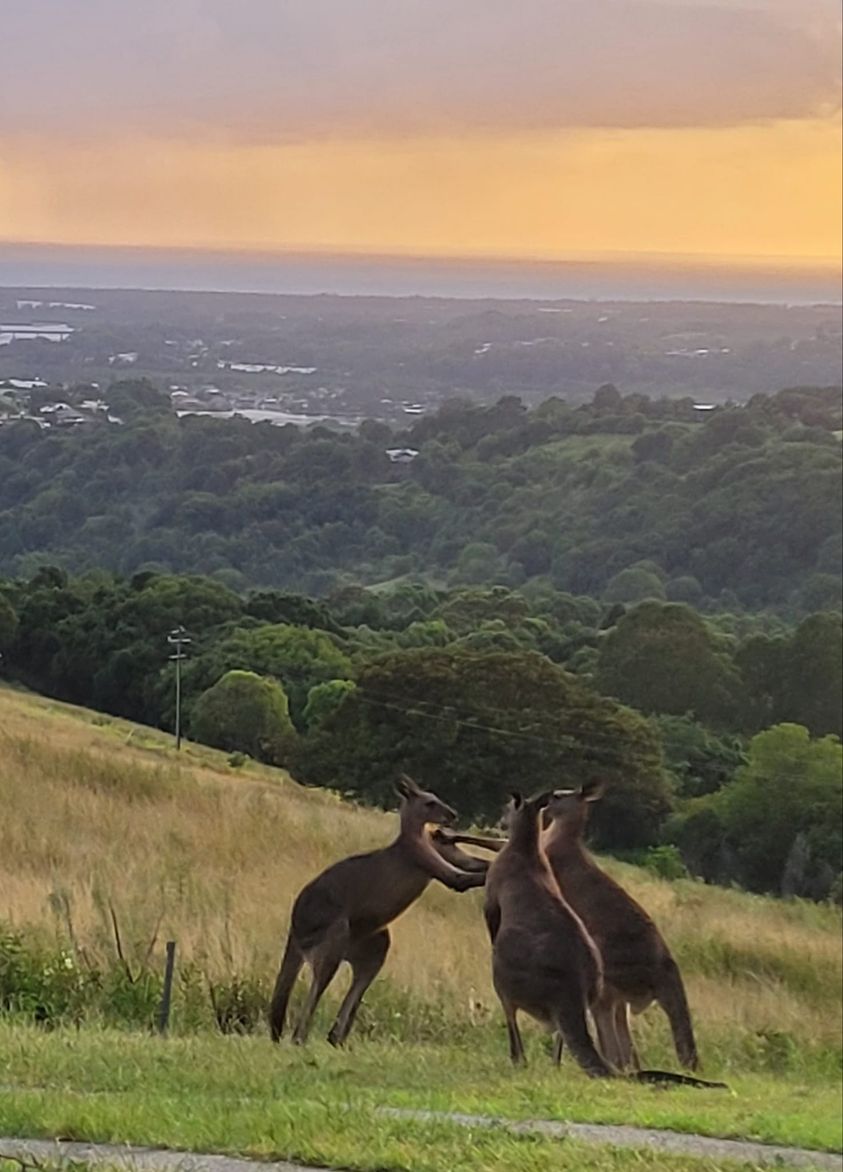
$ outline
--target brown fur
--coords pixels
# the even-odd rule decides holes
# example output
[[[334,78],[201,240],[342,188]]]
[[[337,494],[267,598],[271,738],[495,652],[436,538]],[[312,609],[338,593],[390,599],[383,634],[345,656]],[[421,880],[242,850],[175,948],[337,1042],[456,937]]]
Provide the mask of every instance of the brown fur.
[[[565,1041],[586,1073],[599,1077],[618,1077],[618,1071],[635,1065],[633,1076],[638,1081],[675,1084],[714,1089],[726,1085],[664,1071],[639,1069],[628,1025],[629,1003],[639,1012],[649,989],[659,989],[645,1004],[656,998],[667,1009],[682,1060],[693,1069],[698,1064],[688,1009],[680,974],[660,933],[644,910],[595,864],[581,843],[585,815],[579,810],[576,833],[568,819],[564,830],[555,824],[566,818],[569,794],[559,791],[509,809],[506,819],[511,837],[504,839],[443,831],[442,837],[452,843],[465,843],[498,852],[488,872],[486,887],[486,919],[493,945],[493,979],[505,1013],[513,1062],[524,1062],[524,1052],[515,1016],[520,1008],[558,1031],[553,1060],[559,1063]],[[552,864],[559,856],[569,859],[562,843],[573,835],[579,844],[579,854],[588,864],[589,882],[573,883],[573,890],[584,899],[576,905],[567,900],[569,880],[576,867],[560,868],[561,883]],[[614,918],[630,907],[636,911],[625,933],[609,931]],[[587,1029],[585,1006],[592,1010],[602,1053],[597,1051]],[[602,915],[608,922],[598,937],[593,940],[590,927]],[[583,805],[600,795],[586,789],[578,799]],[[592,884],[602,892],[604,898],[588,904]],[[539,829],[542,818],[552,823],[544,836]],[[601,942],[611,959],[606,965],[601,954]]]
[[[550,867],[570,906],[578,913],[602,956],[606,994],[596,1023],[604,1054],[620,1069],[640,1067],[628,1022],[629,1009],[639,1014],[655,1001],[661,1005],[669,1018],[679,1061],[689,1070],[698,1070],[699,1062],[686,995],[679,970],[661,933],[646,911],[594,861],[583,841],[590,803],[602,796],[602,788],[593,786],[574,791],[556,791],[546,807],[545,817],[548,827],[542,840]]]
[[[457,814],[432,793],[423,791],[408,778],[402,778],[398,787],[401,798],[399,836],[386,848],[346,858],[326,869],[301,891],[293,906],[290,928],[269,1011],[270,1034],[276,1042],[283,1034],[290,995],[300,970],[306,961],[312,970],[312,982],[305,1005],[294,1030],[293,1041],[305,1042],[316,1006],[343,960],[351,965],[354,978],[329,1035],[329,1042],[340,1046],[347,1038],[364,994],[384,964],[390,945],[388,925],[418,899],[433,878],[457,892],[484,884],[486,865],[450,844],[435,846],[426,826],[452,824]],[[472,869],[461,869],[439,852],[444,845],[451,859],[465,858],[473,864]]]
[[[614,1072],[596,1048],[588,1029],[587,1008],[599,1001],[603,989],[599,955],[579,919],[564,900],[549,867],[540,840],[541,808],[550,795],[525,801],[515,794],[506,816],[510,833],[508,841],[489,867],[486,885],[485,916],[492,944],[493,981],[507,1021],[512,1062],[524,1062],[524,1051],[517,1020],[518,1011],[524,1011],[558,1033],[587,1074],[593,1077],[612,1077]],[[557,1061],[562,1047],[556,1047]]]

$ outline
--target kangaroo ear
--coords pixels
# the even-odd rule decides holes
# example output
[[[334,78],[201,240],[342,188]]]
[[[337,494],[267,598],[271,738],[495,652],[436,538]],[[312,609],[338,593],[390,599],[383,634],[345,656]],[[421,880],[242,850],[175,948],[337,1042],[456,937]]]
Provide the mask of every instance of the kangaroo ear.
[[[396,790],[401,796],[409,798],[414,795],[418,795],[421,791],[417,783],[407,774],[401,774],[396,784]]]
[[[604,781],[598,779],[587,782],[582,785],[579,795],[581,799],[587,802],[595,802],[601,799],[605,793],[606,785]]]
[[[542,811],[549,803],[553,799],[555,791],[549,790],[533,796],[530,800],[530,804],[535,808]]]
[[[523,797],[519,791],[512,791],[510,795],[511,801],[514,808],[517,809],[523,804]]]

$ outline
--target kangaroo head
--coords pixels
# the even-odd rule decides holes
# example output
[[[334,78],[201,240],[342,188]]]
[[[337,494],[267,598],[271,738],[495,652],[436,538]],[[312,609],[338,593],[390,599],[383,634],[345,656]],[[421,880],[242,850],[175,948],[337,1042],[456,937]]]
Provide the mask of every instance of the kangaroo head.
[[[544,817],[547,826],[555,823],[573,831],[578,831],[584,829],[588,816],[590,803],[599,801],[605,791],[605,784],[601,781],[588,781],[577,789],[560,789],[553,792],[545,806]]]
[[[402,775],[394,787],[401,798],[400,810],[402,826],[415,829],[419,829],[428,824],[451,826],[457,821],[457,812],[440,799],[435,793],[423,790],[414,780],[406,775]]]
[[[553,791],[547,791],[529,798],[524,798],[519,792],[515,791],[510,795],[510,799],[503,812],[501,820],[502,827],[511,838],[519,827],[537,823],[541,813],[552,799],[554,795]]]

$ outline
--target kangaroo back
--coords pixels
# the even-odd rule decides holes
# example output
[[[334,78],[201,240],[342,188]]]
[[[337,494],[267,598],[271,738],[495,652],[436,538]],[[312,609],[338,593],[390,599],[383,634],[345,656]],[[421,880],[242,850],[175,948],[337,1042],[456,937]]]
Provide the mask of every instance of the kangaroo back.
[[[565,897],[580,916],[601,951],[606,982],[615,991],[620,1002],[640,1012],[655,1000],[663,1009],[669,1019],[678,1058],[687,1069],[698,1070],[699,1062],[688,1003],[679,970],[659,929],[641,905],[599,866],[586,849],[583,840],[590,804],[602,796],[602,786],[587,785],[577,790],[558,790],[552,796],[546,809],[546,819],[549,824],[543,840],[551,868]]]

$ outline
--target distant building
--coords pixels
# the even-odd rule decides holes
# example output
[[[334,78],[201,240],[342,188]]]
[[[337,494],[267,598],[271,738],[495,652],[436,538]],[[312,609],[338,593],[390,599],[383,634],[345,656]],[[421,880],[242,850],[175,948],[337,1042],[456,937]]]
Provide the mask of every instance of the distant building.
[[[12,324],[0,324],[0,345],[8,344],[14,341],[41,339],[53,342],[60,342],[65,340],[73,333],[74,327],[63,323],[16,323]]]
[[[411,464],[417,457],[420,451],[409,448],[398,448],[396,449],[387,449],[386,454],[392,464]]]

